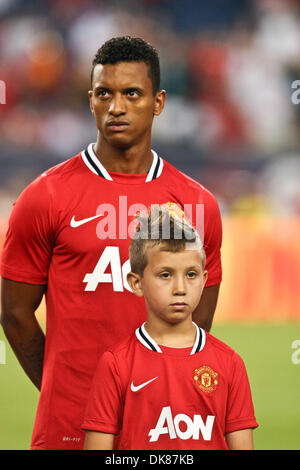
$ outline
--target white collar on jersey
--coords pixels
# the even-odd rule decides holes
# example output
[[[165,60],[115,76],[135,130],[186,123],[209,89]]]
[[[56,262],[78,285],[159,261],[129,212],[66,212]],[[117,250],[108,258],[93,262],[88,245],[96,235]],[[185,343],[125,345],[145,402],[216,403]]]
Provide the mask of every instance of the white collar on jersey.
[[[83,150],[81,153],[82,158],[87,167],[94,173],[106,179],[106,180],[113,181],[113,179],[99,160],[95,154],[93,149],[94,143],[88,145],[87,149]],[[149,182],[157,178],[161,175],[163,167],[163,160],[158,156],[156,152],[152,150],[153,160],[150,168],[147,175],[145,182]]]
[[[140,327],[136,329],[135,333],[137,338],[145,347],[149,349],[157,352],[162,353],[162,350],[154,340],[147,332],[145,328],[145,322]],[[198,326],[193,322],[196,329],[196,337],[195,342],[191,351],[190,355],[192,355],[203,350],[206,342],[206,334],[204,330]]]

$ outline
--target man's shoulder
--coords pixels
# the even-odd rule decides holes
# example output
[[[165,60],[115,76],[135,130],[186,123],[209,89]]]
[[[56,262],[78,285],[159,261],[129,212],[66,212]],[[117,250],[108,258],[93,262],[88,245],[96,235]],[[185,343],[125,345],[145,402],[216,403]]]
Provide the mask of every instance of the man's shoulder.
[[[236,369],[244,368],[244,361],[241,355],[233,348],[226,343],[217,338],[209,333],[206,333],[207,343],[208,347],[212,348],[215,354],[218,359],[222,360],[223,364],[226,365],[227,370],[231,372]]]
[[[170,163],[168,161],[164,160],[165,171],[168,177],[168,179],[172,179],[174,183],[180,185],[183,189],[185,191],[189,190],[200,195],[205,199],[211,199],[215,200],[214,195],[201,183],[177,168]]]
[[[82,168],[81,157],[81,153],[78,153],[78,154],[67,159],[62,162],[55,165],[44,171],[37,179],[53,179],[57,178],[66,177],[71,173],[73,174],[73,172],[77,169],[78,169]]]
[[[230,346],[221,340],[210,333],[206,332],[206,338],[207,344],[221,355],[229,357],[232,357],[236,355],[236,353],[234,349]]]
[[[72,175],[78,174],[79,179],[81,170],[82,171],[83,167],[81,162],[80,153],[72,157],[47,169],[26,186],[21,195],[21,196],[30,197],[30,195],[35,196],[37,193],[42,195],[45,197],[51,194],[56,190],[60,188],[64,188],[66,181],[70,181]]]
[[[81,175],[82,168],[80,154],[79,154],[50,168],[38,176],[24,188],[14,203],[14,206],[18,206],[24,211],[25,209],[33,213],[39,212],[42,213],[46,213],[54,200],[57,203],[66,192],[66,188],[70,186],[70,181],[73,181],[72,186],[78,186],[75,182],[84,180]],[[76,176],[74,181],[75,174]]]
[[[124,338],[118,341],[111,346],[107,351],[116,357],[121,357],[119,356],[127,357],[130,350],[135,347],[137,343],[136,340],[136,336],[135,332],[131,333]]]

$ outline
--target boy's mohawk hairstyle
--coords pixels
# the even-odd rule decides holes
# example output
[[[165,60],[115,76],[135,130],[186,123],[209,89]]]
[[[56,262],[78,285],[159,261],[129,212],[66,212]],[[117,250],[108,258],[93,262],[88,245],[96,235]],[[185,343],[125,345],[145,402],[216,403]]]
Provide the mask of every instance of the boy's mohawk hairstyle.
[[[172,245],[175,240],[178,245],[178,241],[181,240],[183,244],[187,242],[195,242],[199,236],[194,228],[185,218],[184,213],[176,203],[167,203],[163,205],[152,205],[151,208],[150,213],[141,213],[137,215],[137,219],[139,222],[134,238],[140,238],[153,240],[157,240],[161,243],[165,241],[168,245]]]
[[[147,248],[162,245],[162,249],[172,252],[178,252],[187,249],[197,249],[202,253],[203,263],[203,268],[205,264],[205,254],[202,242],[198,233],[189,221],[185,218],[184,213],[175,203],[169,203],[162,205],[152,205],[149,213],[141,213],[136,216],[138,224],[130,245],[130,261],[132,271],[142,276],[144,270],[147,264]]]

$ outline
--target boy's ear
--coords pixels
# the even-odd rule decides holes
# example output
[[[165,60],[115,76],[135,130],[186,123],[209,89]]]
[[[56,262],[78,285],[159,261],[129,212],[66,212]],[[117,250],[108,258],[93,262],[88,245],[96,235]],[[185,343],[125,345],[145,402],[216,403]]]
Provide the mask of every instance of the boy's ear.
[[[130,271],[127,275],[127,281],[134,294],[138,296],[138,297],[142,297],[143,295],[143,293],[141,285],[141,276],[138,274],[131,272]]]

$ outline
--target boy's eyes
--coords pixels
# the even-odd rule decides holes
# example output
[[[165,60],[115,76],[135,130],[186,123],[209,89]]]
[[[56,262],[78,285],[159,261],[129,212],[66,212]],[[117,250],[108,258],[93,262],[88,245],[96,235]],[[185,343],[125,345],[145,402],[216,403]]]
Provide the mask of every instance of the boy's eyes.
[[[193,278],[197,276],[197,273],[195,271],[191,271],[187,273],[187,277],[192,278]]]
[[[194,279],[192,278],[199,276],[200,272],[201,271],[189,271],[187,274],[187,275],[190,279]]]
[[[172,275],[172,273],[170,272],[163,272],[162,274],[161,272],[159,276],[163,279],[167,279],[171,277]],[[197,276],[197,272],[193,271],[188,271],[186,274],[186,276],[190,279],[192,279],[196,277]]]
[[[168,279],[169,278],[171,274],[168,272],[162,272],[164,273],[160,273],[160,277],[164,279]]]

